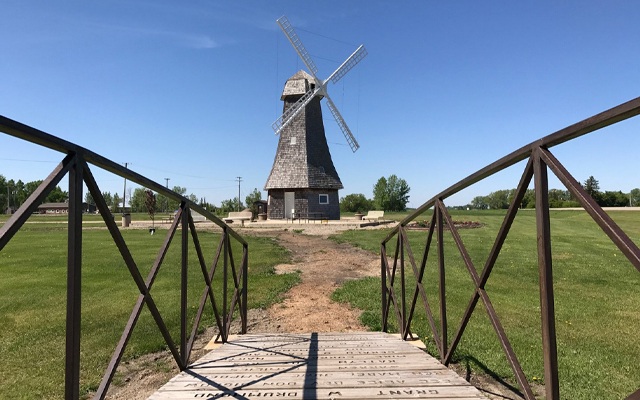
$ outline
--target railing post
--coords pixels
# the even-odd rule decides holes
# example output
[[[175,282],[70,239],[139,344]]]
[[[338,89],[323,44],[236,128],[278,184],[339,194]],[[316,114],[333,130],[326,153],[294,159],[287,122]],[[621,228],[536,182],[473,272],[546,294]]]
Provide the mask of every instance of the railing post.
[[[380,251],[381,259],[381,290],[382,320],[382,331],[386,333],[388,329],[387,324],[387,319],[386,319],[388,303],[387,302],[387,274],[385,261],[386,253],[386,242],[381,243],[381,253]]]
[[[227,300],[228,286],[228,276],[229,250],[230,242],[228,233],[226,227],[223,230],[224,239],[223,246],[223,297],[222,322],[223,332],[220,333],[224,344],[227,340],[227,334],[228,330],[227,323],[227,310],[228,304]]]
[[[83,181],[82,166],[78,162],[77,155],[69,172],[69,203],[68,226],[67,290],[66,339],[65,366],[65,400],[79,400],[80,362],[80,340],[81,318],[81,272],[82,250],[82,201]]]
[[[438,200],[434,212],[436,212],[437,236],[439,275],[439,287],[440,309],[441,341],[441,362],[445,361],[447,350],[447,326],[446,303],[445,269],[444,259],[443,226],[442,210],[440,208],[440,203]]]
[[[401,325],[400,331],[403,339],[406,337],[407,329],[406,322],[406,280],[405,273],[404,250],[404,231],[401,226],[397,233],[399,238],[398,245],[400,249],[400,263],[401,285]]]
[[[188,363],[187,344],[187,308],[188,298],[187,294],[188,286],[188,227],[190,211],[186,204],[184,202],[180,205],[183,209],[181,216],[181,226],[182,230],[181,241],[182,262],[181,267],[181,329],[180,352],[183,366],[186,367]]]
[[[247,289],[248,281],[248,245],[244,244],[243,247],[243,251],[242,280],[242,288],[243,286],[242,295],[242,308],[241,312],[243,313],[242,324],[242,333],[245,334],[247,333],[247,311],[248,307],[247,303],[248,299],[248,287]]]
[[[559,399],[559,387],[555,319],[551,247],[550,219],[549,212],[547,167],[541,158],[538,149],[535,153],[534,163],[536,206],[537,239],[540,288],[540,301],[542,325],[542,337],[545,379],[545,385],[546,399],[551,400]]]

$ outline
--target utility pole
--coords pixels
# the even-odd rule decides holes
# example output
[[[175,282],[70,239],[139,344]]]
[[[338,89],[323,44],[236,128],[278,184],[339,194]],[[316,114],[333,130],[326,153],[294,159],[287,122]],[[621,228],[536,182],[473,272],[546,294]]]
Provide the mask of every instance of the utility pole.
[[[240,184],[242,180],[242,177],[238,176],[237,178],[238,184],[238,207],[237,211],[240,211]]]
[[[124,214],[125,213],[126,197],[126,178],[124,178],[124,182],[123,197],[122,213]],[[128,163],[126,162],[124,163],[125,169],[128,167]]]
[[[165,198],[164,211],[166,212],[168,208],[168,197],[164,196]],[[168,185],[170,178],[164,178],[166,182],[166,187],[168,190]]]

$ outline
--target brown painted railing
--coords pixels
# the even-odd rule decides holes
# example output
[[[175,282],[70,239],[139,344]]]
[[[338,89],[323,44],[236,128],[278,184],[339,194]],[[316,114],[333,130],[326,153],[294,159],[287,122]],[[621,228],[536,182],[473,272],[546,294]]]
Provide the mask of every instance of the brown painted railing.
[[[383,330],[387,331],[389,312],[393,308],[402,337],[406,340],[411,333],[411,325],[419,296],[427,315],[428,322],[442,363],[449,364],[479,300],[481,300],[499,340],[507,360],[526,399],[531,400],[535,397],[495,310],[485,289],[486,284],[530,182],[534,178],[538,253],[540,301],[546,399],[559,399],[559,388],[552,266],[547,169],[551,170],[636,269],[640,272],[640,250],[620,227],[612,220],[548,149],[551,147],[640,114],[640,98],[636,98],[536,141],[515,151],[471,175],[435,196],[398,224],[381,243],[382,310]],[[476,269],[444,203],[445,199],[483,179],[528,158],[527,163],[503,222],[480,275]],[[449,229],[475,287],[461,321],[452,341],[448,344],[448,327],[445,291],[445,265],[443,241],[443,232],[446,225]],[[439,327],[431,309],[423,283],[424,274],[434,232],[436,236],[437,260],[438,265]],[[418,265],[409,244],[406,229],[407,225],[432,207],[433,211],[422,259]],[[413,273],[416,282],[412,297],[408,298],[405,266],[407,258],[410,266],[409,273]],[[387,245],[392,245],[394,237],[393,263],[389,264]],[[640,399],[639,390],[630,395],[628,399]]]
[[[80,343],[82,244],[82,194],[84,182],[91,194],[140,294],[119,341],[94,398],[102,400],[105,396],[144,306],[148,308],[176,363],[182,371],[187,368],[195,337],[208,299],[211,304],[221,341],[227,341],[234,312],[237,308],[241,319],[241,332],[246,333],[248,244],[244,239],[213,214],[182,196],[142,176],[82,147],[4,117],[0,116],[0,132],[61,152],[65,155],[61,162],[18,210],[0,229],[0,252],[47,196],[65,176],[69,175],[69,202],[68,225],[66,354],[65,368],[65,399],[79,399],[80,367]],[[180,203],[179,209],[169,230],[148,276],[143,278],[89,168],[90,164],[113,173],[141,185]],[[180,341],[177,345],[172,338],[152,296],[151,289],[175,234],[181,227],[181,268]],[[196,251],[203,278],[203,291],[196,317],[189,333],[187,322],[187,281],[189,232]],[[222,229],[222,233],[211,267],[207,268],[195,225],[190,210],[195,210]],[[221,307],[216,302],[212,284],[216,272],[222,274],[223,286]],[[235,257],[232,251],[232,238],[242,246],[242,254]],[[227,287],[232,279],[233,287]]]

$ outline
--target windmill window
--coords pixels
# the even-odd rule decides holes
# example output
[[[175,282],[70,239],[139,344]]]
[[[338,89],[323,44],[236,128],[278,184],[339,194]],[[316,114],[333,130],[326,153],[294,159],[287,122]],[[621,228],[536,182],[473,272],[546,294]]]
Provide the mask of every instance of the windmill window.
[[[319,204],[329,204],[329,198],[328,194],[320,194],[319,197]]]
[[[296,145],[297,141],[297,139],[294,135],[292,138],[291,136],[290,144],[292,145]]]

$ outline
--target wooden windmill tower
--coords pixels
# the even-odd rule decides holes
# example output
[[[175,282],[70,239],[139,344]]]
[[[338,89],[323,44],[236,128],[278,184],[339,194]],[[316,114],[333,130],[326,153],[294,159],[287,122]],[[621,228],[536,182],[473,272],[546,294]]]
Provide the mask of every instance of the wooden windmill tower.
[[[325,135],[320,100],[325,97],[329,109],[354,153],[360,147],[327,92],[327,85],[330,81],[335,84],[351,69],[368,54],[362,45],[332,74],[324,81],[317,77],[317,68],[286,17],[282,17],[276,21],[310,72],[300,71],[287,80],[281,98],[284,102],[283,114],[272,126],[276,134],[280,134],[278,146],[272,169],[264,189],[268,191],[268,219],[292,218],[293,214],[320,217],[324,219],[340,219],[338,190],[344,188],[333,164]]]

